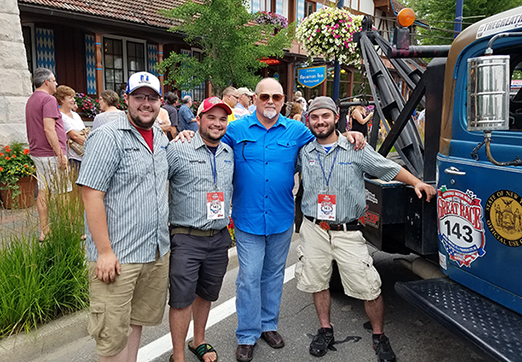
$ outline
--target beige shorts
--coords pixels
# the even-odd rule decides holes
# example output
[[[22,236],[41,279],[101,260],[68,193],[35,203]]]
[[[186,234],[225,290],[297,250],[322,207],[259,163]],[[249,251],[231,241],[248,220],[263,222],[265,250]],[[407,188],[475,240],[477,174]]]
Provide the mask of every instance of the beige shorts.
[[[113,356],[124,350],[132,330],[130,325],[151,326],[160,324],[166,307],[169,267],[169,252],[154,262],[143,264],[121,264],[121,273],[112,284],[107,284],[97,279],[95,272],[96,262],[89,262],[89,279],[90,311],[88,327],[88,333],[96,340],[96,350],[99,356]]]
[[[40,157],[30,156],[36,167],[36,174],[38,182],[38,190],[50,190],[54,194],[60,194],[72,191],[72,183],[70,179],[68,170],[60,171],[58,165],[58,157],[55,156],[51,157]]]
[[[381,293],[381,279],[373,264],[373,260],[369,254],[367,245],[361,231],[326,231],[304,217],[300,232],[301,242],[297,249],[298,261],[295,270],[295,274],[297,281],[297,288],[302,291],[310,293],[316,293],[328,289],[332,271],[332,261],[336,259],[345,294],[351,297],[363,300],[375,300]]]

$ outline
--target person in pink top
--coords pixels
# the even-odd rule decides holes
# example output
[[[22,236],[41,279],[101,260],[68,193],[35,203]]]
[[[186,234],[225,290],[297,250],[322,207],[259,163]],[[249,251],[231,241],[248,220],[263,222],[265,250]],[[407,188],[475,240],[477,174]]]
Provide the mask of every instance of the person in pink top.
[[[33,82],[36,89],[26,104],[26,126],[30,153],[36,167],[38,182],[37,209],[39,216],[41,233],[40,241],[44,240],[45,236],[49,231],[48,209],[45,191],[47,187],[53,192],[62,193],[66,190],[58,190],[55,186],[56,182],[51,179],[67,168],[66,145],[66,134],[57,101],[53,95],[56,91],[57,85],[56,78],[50,70],[43,68],[37,68],[33,75]]]

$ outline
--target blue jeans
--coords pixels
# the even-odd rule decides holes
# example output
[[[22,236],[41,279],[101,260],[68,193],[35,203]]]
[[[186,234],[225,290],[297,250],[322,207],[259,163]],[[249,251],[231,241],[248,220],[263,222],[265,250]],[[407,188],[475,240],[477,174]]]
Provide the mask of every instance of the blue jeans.
[[[236,306],[238,321],[238,327],[236,331],[236,336],[239,344],[254,345],[260,337],[262,332],[271,331],[276,331],[279,317],[279,311],[283,286],[285,265],[293,231],[293,225],[286,232],[270,235],[256,235],[244,232],[236,228],[235,232],[239,265],[239,270],[236,282]]]

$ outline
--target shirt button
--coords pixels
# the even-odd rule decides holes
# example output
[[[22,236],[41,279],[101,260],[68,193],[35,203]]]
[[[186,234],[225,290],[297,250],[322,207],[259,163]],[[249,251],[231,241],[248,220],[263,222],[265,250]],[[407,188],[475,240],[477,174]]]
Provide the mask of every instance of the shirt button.
[[[268,182],[268,179],[266,179],[266,182]]]
[[[268,198],[268,196],[265,196],[265,198]]]
[[[268,212],[265,212],[266,215]]]
[[[268,148],[268,146],[265,146],[265,148]]]
[[[268,162],[264,163],[267,164],[268,164]]]

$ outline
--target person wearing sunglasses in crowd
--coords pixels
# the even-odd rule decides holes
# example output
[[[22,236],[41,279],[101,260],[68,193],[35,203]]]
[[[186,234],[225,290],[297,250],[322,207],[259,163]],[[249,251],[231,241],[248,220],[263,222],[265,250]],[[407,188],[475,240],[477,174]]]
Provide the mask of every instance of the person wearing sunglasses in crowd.
[[[222,99],[231,109],[234,109],[238,103],[239,99],[239,94],[238,90],[234,87],[233,86],[229,86],[223,90]],[[234,113],[232,113],[232,114],[228,116],[228,123],[229,123],[236,120]]]
[[[252,360],[254,345],[261,336],[271,348],[280,348],[284,346],[284,341],[277,329],[283,284],[285,264],[293,232],[294,210],[294,199],[292,193],[297,155],[300,148],[315,139],[313,135],[303,123],[283,117],[280,112],[286,100],[281,85],[275,78],[265,78],[259,82],[255,90],[254,101],[256,112],[238,122],[231,122],[222,141],[232,147],[234,152],[235,167],[232,202],[233,206],[232,217],[235,224],[237,251],[240,266],[236,282],[236,306],[238,319],[236,360],[246,362]],[[347,134],[349,141],[353,143],[357,138],[356,149],[364,145],[364,137],[358,132]],[[187,131],[180,138],[191,135]]]

